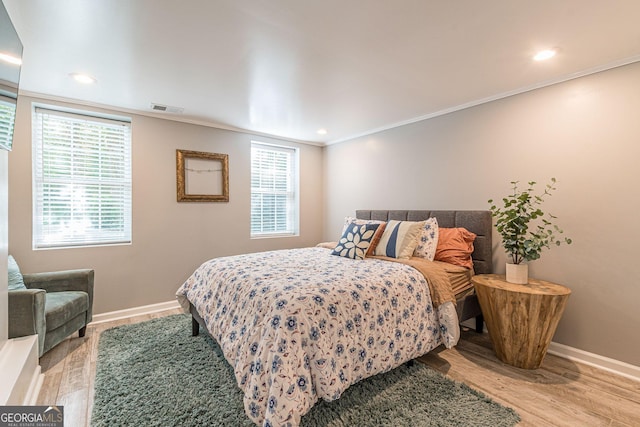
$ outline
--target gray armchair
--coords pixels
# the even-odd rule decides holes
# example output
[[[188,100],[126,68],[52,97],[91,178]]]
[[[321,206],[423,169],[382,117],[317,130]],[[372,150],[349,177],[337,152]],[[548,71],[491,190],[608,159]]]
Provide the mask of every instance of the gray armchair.
[[[9,319],[9,338],[38,334],[39,352],[39,357],[77,330],[82,338],[85,334],[87,325],[92,319],[94,271],[88,269],[29,274],[23,274],[24,288],[9,285],[8,299]],[[12,260],[10,258],[10,277]]]

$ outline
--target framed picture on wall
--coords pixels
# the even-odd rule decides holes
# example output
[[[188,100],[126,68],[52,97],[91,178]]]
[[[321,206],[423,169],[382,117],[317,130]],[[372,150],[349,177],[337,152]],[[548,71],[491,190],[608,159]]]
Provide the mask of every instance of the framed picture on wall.
[[[176,150],[177,196],[177,202],[229,202],[229,173],[228,154],[223,154],[183,150]]]

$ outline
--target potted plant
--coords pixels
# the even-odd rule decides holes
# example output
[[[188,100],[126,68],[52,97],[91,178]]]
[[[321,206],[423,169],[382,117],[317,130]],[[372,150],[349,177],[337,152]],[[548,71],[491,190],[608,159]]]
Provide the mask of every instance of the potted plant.
[[[528,266],[525,262],[539,259],[543,248],[549,248],[553,245],[559,246],[563,243],[571,244],[571,239],[564,237],[557,237],[563,233],[559,227],[551,222],[558,218],[550,214],[545,214],[540,207],[544,201],[555,189],[556,178],[551,178],[551,183],[546,185],[545,191],[538,195],[534,194],[535,181],[528,182],[528,188],[524,190],[518,189],[518,181],[512,181],[513,193],[502,199],[503,207],[498,207],[491,199],[487,201],[491,204],[490,210],[496,222],[496,228],[502,239],[502,242],[508,257],[507,261],[506,280],[511,283],[528,284]]]

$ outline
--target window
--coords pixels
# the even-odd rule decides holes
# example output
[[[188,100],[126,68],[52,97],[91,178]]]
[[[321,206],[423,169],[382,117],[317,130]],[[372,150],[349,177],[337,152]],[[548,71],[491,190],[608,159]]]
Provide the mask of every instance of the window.
[[[8,149],[11,149],[12,145],[13,132],[13,128],[15,117],[15,113],[16,109],[15,100],[5,97],[0,94],[0,147]]]
[[[33,249],[131,243],[131,141],[130,122],[103,118],[36,107],[33,124],[33,210]]]
[[[253,142],[251,150],[251,237],[270,237],[292,235],[298,234],[298,208],[297,185],[298,177],[297,166],[298,158],[296,149]]]

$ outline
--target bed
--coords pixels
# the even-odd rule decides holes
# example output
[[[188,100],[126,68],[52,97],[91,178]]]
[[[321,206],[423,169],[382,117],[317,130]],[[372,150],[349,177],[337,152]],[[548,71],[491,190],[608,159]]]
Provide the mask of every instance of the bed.
[[[424,271],[406,263],[374,258],[357,261],[331,255],[331,249],[315,247],[218,258],[203,263],[178,290],[177,297],[183,308],[193,315],[193,335],[197,335],[201,325],[216,340],[234,371],[238,384],[244,393],[245,412],[256,424],[266,426],[286,425],[297,426],[302,416],[320,399],[335,400],[352,384],[370,376],[390,370],[441,345],[452,348],[459,336],[458,323],[480,315],[480,309],[472,289],[456,296],[457,303],[435,303],[437,296]],[[435,216],[440,227],[463,227],[476,234],[472,257],[475,274],[491,272],[491,217],[489,211],[357,210],[356,217],[363,220],[422,221]]]

